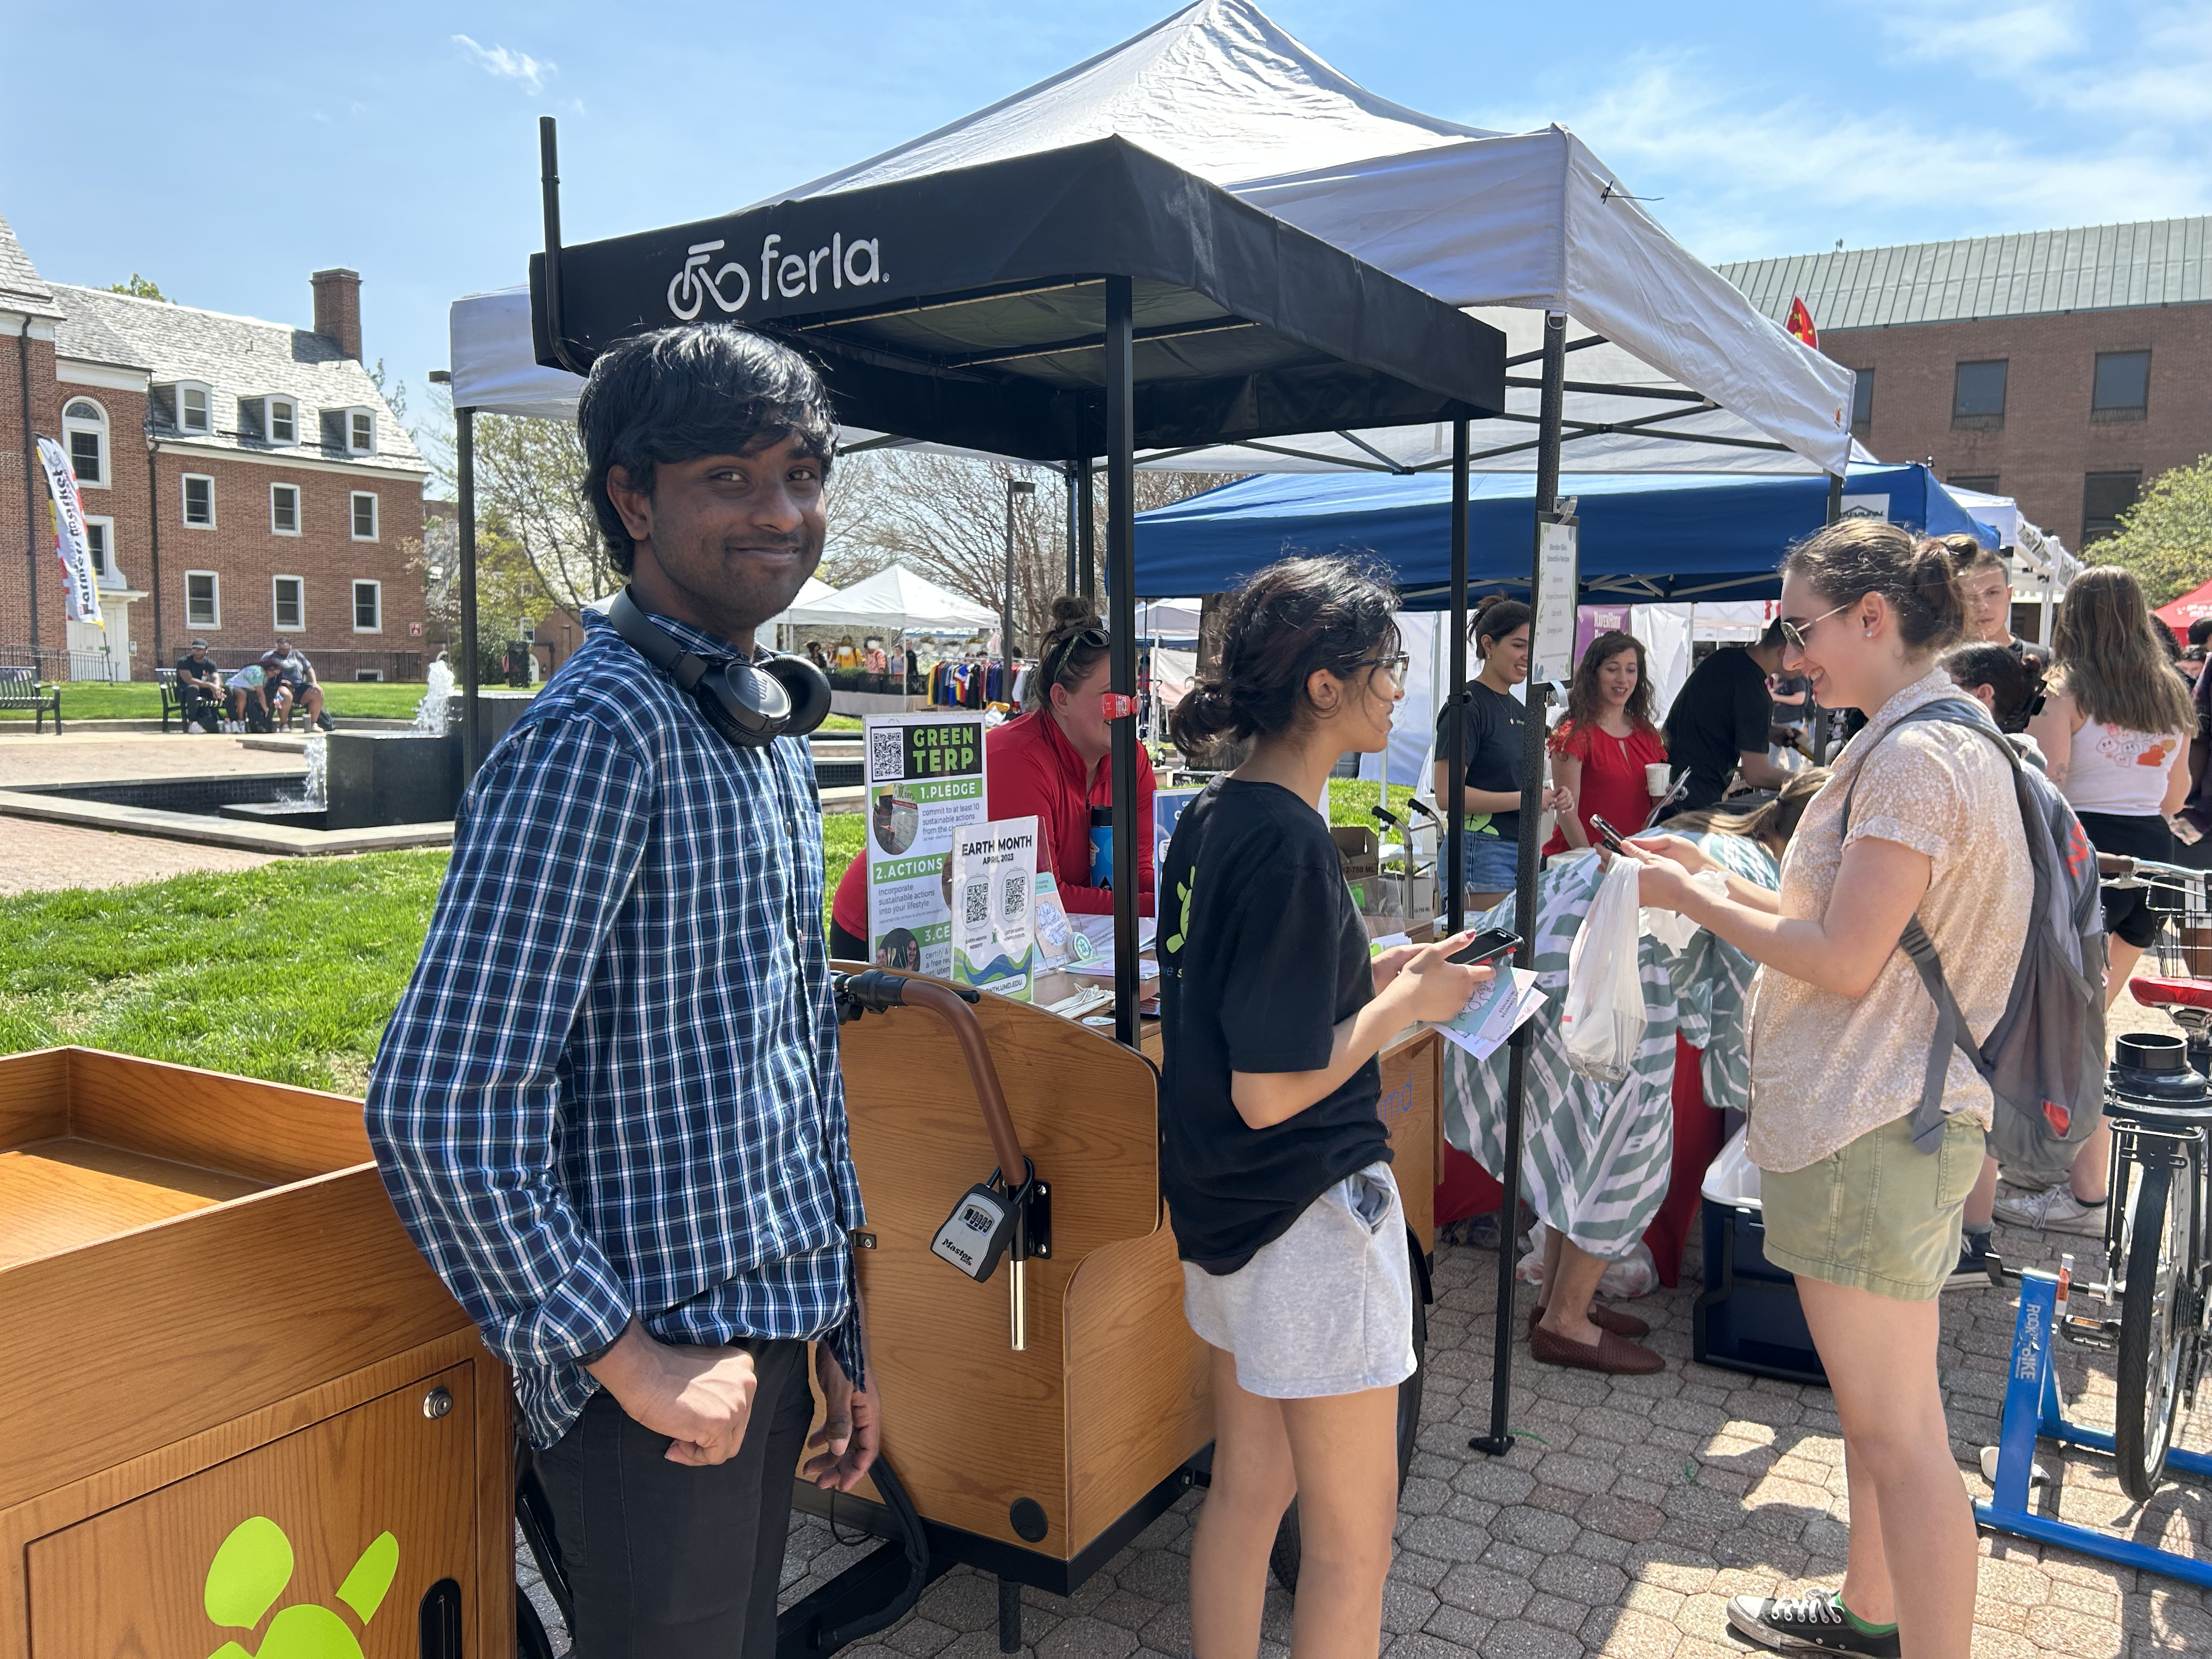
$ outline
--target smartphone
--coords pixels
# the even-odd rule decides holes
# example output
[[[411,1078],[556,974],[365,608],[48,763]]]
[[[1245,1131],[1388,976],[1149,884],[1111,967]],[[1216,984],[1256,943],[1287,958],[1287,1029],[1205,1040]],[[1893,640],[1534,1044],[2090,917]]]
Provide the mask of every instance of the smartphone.
[[[1507,929],[1493,928],[1477,936],[1459,951],[1446,959],[1454,965],[1479,965],[1505,957],[1518,947],[1522,942],[1521,937]]]
[[[1622,849],[1622,836],[1602,817],[1593,812],[1589,820],[1591,827],[1595,830],[1607,849],[1619,854]]]

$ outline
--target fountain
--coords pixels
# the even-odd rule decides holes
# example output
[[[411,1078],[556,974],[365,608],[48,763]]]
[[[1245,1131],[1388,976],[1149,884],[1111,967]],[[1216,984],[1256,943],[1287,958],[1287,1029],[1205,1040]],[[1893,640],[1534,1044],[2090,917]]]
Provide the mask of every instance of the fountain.
[[[426,672],[426,690],[414,716],[415,730],[425,735],[442,735],[449,729],[450,707],[454,692],[454,673],[442,657],[431,664]]]

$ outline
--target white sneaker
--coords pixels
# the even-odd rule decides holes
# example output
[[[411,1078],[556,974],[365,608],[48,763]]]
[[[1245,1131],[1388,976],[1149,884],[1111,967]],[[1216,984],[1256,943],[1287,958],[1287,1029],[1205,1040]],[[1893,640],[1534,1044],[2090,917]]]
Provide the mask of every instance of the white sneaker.
[[[2041,1193],[2027,1193],[2001,1185],[1994,1206],[1996,1217],[2009,1225],[2103,1238],[2106,1231],[2107,1205],[2083,1206],[2063,1180]]]

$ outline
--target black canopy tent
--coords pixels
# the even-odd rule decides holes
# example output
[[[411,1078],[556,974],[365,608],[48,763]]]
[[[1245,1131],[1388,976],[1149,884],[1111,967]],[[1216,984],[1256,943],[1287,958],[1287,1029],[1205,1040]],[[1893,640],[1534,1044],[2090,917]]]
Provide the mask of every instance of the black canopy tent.
[[[532,318],[539,361],[579,373],[621,337],[685,322],[732,319],[792,343],[817,362],[842,422],[904,438],[1066,466],[1086,496],[1091,458],[1104,456],[1108,476],[1107,550],[1113,693],[1135,695],[1133,463],[1136,451],[1315,430],[1438,422],[1464,423],[1504,408],[1504,349],[1501,333],[1118,137],[573,247],[561,246],[550,118],[544,121],[547,251],[532,260]],[[1113,720],[1117,1037],[1137,1042],[1136,727],[1126,716]],[[1455,518],[1455,569],[1465,572],[1464,514]],[[1458,915],[1457,834],[1451,836],[1453,913]],[[1455,633],[1463,638],[1464,581],[1456,597]]]

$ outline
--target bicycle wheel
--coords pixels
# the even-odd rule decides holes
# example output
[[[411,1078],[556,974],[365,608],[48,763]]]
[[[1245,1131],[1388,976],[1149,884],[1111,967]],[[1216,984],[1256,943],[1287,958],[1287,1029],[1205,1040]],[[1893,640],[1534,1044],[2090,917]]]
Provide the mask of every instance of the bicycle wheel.
[[[2194,1249],[2197,1188],[2193,1176],[2176,1185],[2174,1162],[2162,1153],[2138,1168],[2139,1176],[2122,1298],[2116,1411],[2115,1451],[2122,1487],[2137,1503],[2150,1498],[2163,1469],[2179,1403],[2179,1382],[2193,1332],[2189,1328],[2190,1268]]]

